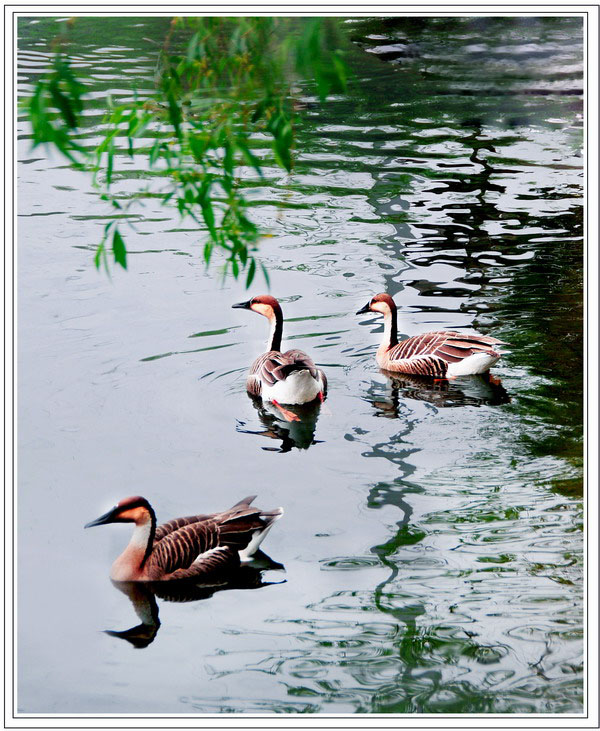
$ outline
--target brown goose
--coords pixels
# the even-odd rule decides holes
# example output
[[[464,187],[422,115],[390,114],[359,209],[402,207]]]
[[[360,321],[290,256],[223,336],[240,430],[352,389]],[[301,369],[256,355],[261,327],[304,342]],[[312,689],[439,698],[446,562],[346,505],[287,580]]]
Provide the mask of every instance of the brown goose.
[[[376,355],[377,363],[382,369],[393,372],[441,378],[450,378],[455,376],[485,373],[499,360],[501,353],[495,350],[495,346],[504,342],[493,337],[468,334],[451,331],[434,331],[415,336],[398,342],[397,331],[397,308],[392,298],[388,294],[382,293],[373,297],[357,314],[373,311],[384,315],[384,337]]]
[[[238,567],[241,559],[245,560],[253,555],[273,524],[283,513],[282,507],[267,512],[250,506],[256,495],[245,498],[224,512],[206,515],[198,515],[175,519],[157,527],[155,514],[147,499],[136,496],[123,499],[115,507],[99,518],[87,524],[85,528],[103,524],[124,522],[135,523],[135,528],[127,548],[113,563],[110,576],[113,581],[156,581],[186,579],[199,579],[206,580],[209,576]]]
[[[294,349],[281,353],[281,345],[283,325],[283,316],[281,306],[274,297],[267,295],[259,295],[246,302],[236,304],[232,307],[252,310],[266,317],[271,325],[271,329],[267,352],[258,357],[251,366],[247,379],[247,390],[249,394],[273,402],[277,407],[281,404],[306,404],[318,399],[323,402],[327,391],[327,380],[323,371],[317,368],[312,359],[302,351]],[[287,412],[289,418],[295,418],[291,412]]]

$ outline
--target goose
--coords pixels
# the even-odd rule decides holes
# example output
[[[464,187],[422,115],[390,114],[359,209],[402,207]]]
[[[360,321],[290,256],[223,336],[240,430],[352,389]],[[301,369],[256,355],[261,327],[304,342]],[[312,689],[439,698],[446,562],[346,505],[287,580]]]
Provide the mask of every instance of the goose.
[[[134,531],[128,546],[112,565],[110,577],[115,582],[180,580],[185,579],[205,580],[222,572],[240,567],[240,560],[248,560],[256,551],[275,521],[284,513],[282,508],[266,511],[250,506],[256,496],[247,497],[221,513],[189,516],[172,520],[157,527],[155,513],[148,501],[139,495],[123,499],[113,508],[97,519],[86,524],[85,528],[112,523],[135,523]]]
[[[451,331],[434,331],[408,338],[399,342],[397,335],[397,308],[393,298],[384,292],[376,295],[355,314],[362,314],[370,311],[384,314],[384,336],[376,355],[377,364],[383,369],[391,372],[426,376],[442,379],[458,376],[486,373],[499,359],[501,354],[494,347],[505,343],[493,337],[474,334],[468,334]]]
[[[250,368],[247,378],[247,390],[250,395],[273,403],[289,419],[298,420],[298,416],[280,406],[282,404],[297,405],[310,403],[318,399],[322,402],[326,398],[327,388],[327,380],[323,371],[319,369],[308,355],[296,348],[281,353],[281,345],[283,326],[283,315],[281,306],[275,298],[269,295],[259,295],[245,302],[234,304],[233,308],[249,309],[262,315],[270,321],[271,329],[267,351],[256,359]]]

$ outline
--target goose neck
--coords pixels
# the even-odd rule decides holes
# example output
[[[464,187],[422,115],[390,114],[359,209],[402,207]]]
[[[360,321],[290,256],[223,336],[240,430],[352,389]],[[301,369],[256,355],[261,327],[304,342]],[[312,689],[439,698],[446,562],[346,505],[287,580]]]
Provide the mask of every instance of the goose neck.
[[[154,512],[151,508],[149,511],[150,521],[146,522],[146,526],[149,526],[146,542],[144,557],[142,561],[142,568],[148,559],[152,551],[153,547],[156,530],[156,517]]]
[[[283,326],[283,317],[281,309],[278,307],[273,309],[273,313],[269,319],[271,328],[269,337],[268,346],[268,351],[280,351],[281,347]]]
[[[153,510],[149,509],[147,519],[136,522],[134,530],[129,543],[127,549],[133,555],[142,556],[139,566],[142,570],[152,551],[156,529],[156,518]]]
[[[398,343],[397,328],[397,311],[395,307],[388,309],[384,314],[384,332],[382,345],[387,349],[389,349]]]

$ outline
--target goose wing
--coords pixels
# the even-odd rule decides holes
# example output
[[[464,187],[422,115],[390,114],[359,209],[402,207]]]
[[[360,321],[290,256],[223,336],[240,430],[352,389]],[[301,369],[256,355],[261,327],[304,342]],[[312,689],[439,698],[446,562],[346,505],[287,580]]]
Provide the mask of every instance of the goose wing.
[[[319,371],[311,357],[302,351],[297,349],[291,349],[282,354],[283,356],[289,362],[283,367],[287,367],[290,370],[308,370],[313,378],[317,379]]]
[[[448,367],[448,362],[442,358],[431,355],[420,355],[407,358],[391,360],[383,367],[387,370],[398,373],[426,376],[436,378],[445,378]]]
[[[222,584],[227,573],[239,569],[240,563],[240,558],[238,552],[227,546],[220,546],[211,549],[199,555],[196,559],[189,567],[177,569],[168,576],[169,580],[197,579],[201,579],[205,584],[209,582],[214,585]]]
[[[249,391],[255,395],[260,395],[260,385],[264,383],[271,386],[286,379],[290,373],[300,370],[308,370],[313,378],[318,378],[320,372],[311,358],[301,350],[292,349],[283,353],[278,351],[270,351],[260,356],[254,362],[249,372],[247,385]]]
[[[499,355],[494,349],[494,345],[503,344],[501,340],[488,336],[467,334],[450,331],[434,331],[415,336],[402,341],[388,351],[388,356],[391,361],[420,358],[427,356],[431,356],[449,363],[456,363],[471,355],[478,353],[488,353],[492,355]]]
[[[191,523],[172,531],[155,543],[146,565],[146,574],[150,580],[158,580],[166,577],[175,578],[172,574],[187,570],[195,563],[219,554],[212,550],[219,547],[219,533],[217,521],[212,519]]]
[[[256,536],[264,532],[281,514],[282,510],[263,511],[250,505],[256,496],[250,496],[238,502],[228,510],[211,516],[202,516],[200,521],[190,522],[172,530],[154,543],[153,549],[147,563],[146,572],[149,580],[193,578],[206,575],[219,571],[238,567],[240,562],[239,551],[245,550]],[[186,520],[192,521],[196,515],[172,521],[161,528]]]
[[[200,514],[198,515],[190,516],[174,519],[158,526],[155,533],[154,542],[155,544],[160,541],[168,535],[181,528],[187,525],[214,519],[215,514]]]
[[[157,527],[155,532],[154,543],[158,542],[171,533],[186,525],[206,521],[213,520],[220,514],[214,513],[212,514],[202,514],[177,518],[167,522]],[[251,504],[257,495],[252,495],[241,500],[229,509],[232,510],[242,505],[247,506]]]

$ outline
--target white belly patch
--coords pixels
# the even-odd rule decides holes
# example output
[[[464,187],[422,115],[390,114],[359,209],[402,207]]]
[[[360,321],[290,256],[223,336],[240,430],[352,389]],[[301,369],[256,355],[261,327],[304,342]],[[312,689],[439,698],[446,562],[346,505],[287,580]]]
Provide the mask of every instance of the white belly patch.
[[[311,376],[308,370],[302,370],[290,373],[284,381],[279,381],[272,386],[268,385],[263,382],[262,389],[262,395],[265,400],[276,401],[282,404],[301,404],[311,402],[316,398],[321,389],[320,379],[316,380]]]
[[[485,353],[476,353],[456,363],[451,363],[448,368],[447,375],[450,376],[469,375],[485,373],[499,360],[500,355],[492,355]]]

